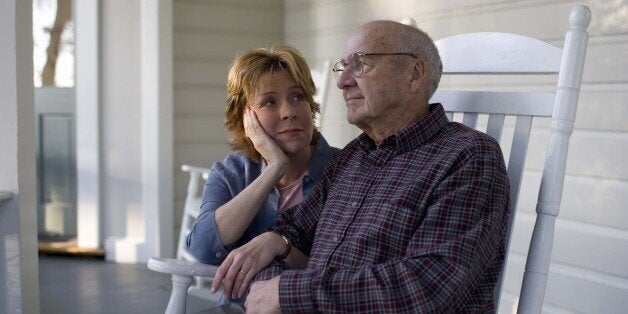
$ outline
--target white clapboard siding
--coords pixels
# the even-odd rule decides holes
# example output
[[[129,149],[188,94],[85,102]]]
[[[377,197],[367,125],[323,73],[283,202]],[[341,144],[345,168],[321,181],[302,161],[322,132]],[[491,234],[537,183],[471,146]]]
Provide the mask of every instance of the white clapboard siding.
[[[626,230],[628,223],[628,215],[626,215],[626,204],[628,204],[628,185],[627,181],[598,178],[591,178],[569,175],[565,177],[560,217],[593,225]],[[523,178],[521,189],[521,196],[518,206],[520,210],[531,212],[535,210],[537,191],[541,180],[539,172],[525,172]],[[625,260],[621,262],[626,264]]]
[[[204,87],[226,87],[226,76],[228,72],[229,63],[219,60],[215,61],[209,60],[190,60],[187,59],[183,60],[175,60],[174,81],[175,86],[181,85],[186,86],[186,85]]]
[[[543,313],[618,313],[625,312],[628,290],[625,282],[628,262],[626,239],[628,225],[628,122],[628,29],[624,14],[628,5],[623,1],[586,1],[592,12],[592,22],[588,30],[590,36],[574,133],[571,137],[560,217],[557,222],[556,238]],[[545,40],[561,47],[570,8],[582,1],[508,0],[429,0],[423,1],[401,0],[336,1],[322,0],[294,0],[284,2],[285,22],[284,32],[286,41],[302,49],[310,62],[338,58],[342,55],[346,41],[354,29],[364,21],[381,18],[397,20],[410,16],[435,39],[463,33],[492,31],[516,33]],[[537,119],[533,125],[518,207],[524,214],[535,210],[540,179],[539,169],[547,148],[549,119]],[[478,79],[472,78],[444,79],[441,86],[445,88],[454,84],[474,89],[505,91],[524,86],[536,91],[553,91],[552,77]],[[327,108],[323,133],[333,145],[343,146],[360,132],[346,123],[346,111],[342,97],[332,86],[325,104]],[[511,267],[518,260],[514,256],[509,263],[505,287],[514,287],[500,305],[500,313],[514,313],[513,302],[521,281],[523,260]],[[513,240],[512,251],[516,254],[527,250],[529,238]],[[526,228],[525,218],[518,218],[516,228]],[[486,122],[480,116],[478,128],[486,128]],[[513,122],[507,119],[505,124],[512,132]],[[511,134],[506,129],[503,136],[505,142]]]
[[[253,34],[257,35],[262,34],[281,37],[281,33],[283,24],[282,5],[281,1],[273,0],[275,1],[175,1],[174,12],[175,26],[175,30],[183,28],[193,31],[212,33],[223,32],[235,34],[237,36],[245,36],[249,34]]]
[[[221,32],[208,34],[202,33],[180,33],[174,40],[174,53],[180,58],[210,59],[231,60],[235,52],[248,48],[264,46],[276,39],[276,35],[259,35],[254,38],[247,36],[235,36],[231,34]],[[216,44],[218,41],[219,45]]]
[[[202,144],[207,143],[220,144],[226,141],[228,134],[226,130],[223,126],[224,114],[180,114],[175,117],[174,122],[179,125],[174,135],[175,141],[179,143],[197,143]]]
[[[174,97],[178,102],[174,112],[175,115],[180,114],[205,114],[220,115],[224,114],[225,106],[225,98],[226,96],[225,87],[205,88],[201,88],[186,86],[180,86],[174,93]]]

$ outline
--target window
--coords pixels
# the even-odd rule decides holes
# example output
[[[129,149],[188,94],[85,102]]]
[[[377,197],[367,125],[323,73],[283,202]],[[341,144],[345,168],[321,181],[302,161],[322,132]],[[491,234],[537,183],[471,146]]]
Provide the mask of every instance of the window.
[[[74,31],[72,17],[71,0],[33,0],[33,47],[34,69],[34,87],[48,86],[59,87],[74,87]]]

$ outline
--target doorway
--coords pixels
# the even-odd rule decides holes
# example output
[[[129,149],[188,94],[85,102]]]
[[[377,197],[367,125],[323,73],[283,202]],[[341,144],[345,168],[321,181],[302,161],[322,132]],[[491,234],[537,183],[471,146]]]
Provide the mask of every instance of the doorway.
[[[74,24],[72,14],[72,0],[33,0],[33,46],[35,101],[35,111],[37,142],[37,205],[39,252],[45,254],[104,255],[104,251],[98,248],[80,249],[77,243],[77,212],[76,105],[74,83]]]

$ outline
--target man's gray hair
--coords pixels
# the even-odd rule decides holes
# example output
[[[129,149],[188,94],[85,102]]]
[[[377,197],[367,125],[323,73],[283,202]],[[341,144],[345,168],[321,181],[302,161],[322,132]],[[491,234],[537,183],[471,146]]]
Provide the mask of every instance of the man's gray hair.
[[[426,61],[428,72],[428,85],[426,95],[427,97],[426,102],[430,99],[438,87],[442,73],[442,63],[437,48],[432,40],[427,33],[416,27],[404,25],[399,35],[398,51],[413,53]]]

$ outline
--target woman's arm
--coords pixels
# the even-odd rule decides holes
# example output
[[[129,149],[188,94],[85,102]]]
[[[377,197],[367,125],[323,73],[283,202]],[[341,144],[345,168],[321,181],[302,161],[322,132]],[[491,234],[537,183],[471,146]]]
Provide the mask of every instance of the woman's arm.
[[[231,200],[218,208],[215,213],[215,218],[218,232],[223,246],[227,246],[235,242],[239,239],[250,224],[263,202],[267,199],[268,195],[281,176],[279,167],[269,165],[255,180]]]
[[[215,218],[219,235],[223,246],[229,245],[235,242],[239,239],[250,224],[259,208],[265,200],[272,189],[286,172],[289,164],[289,159],[281,149],[265,132],[261,126],[254,113],[248,108],[244,114],[244,126],[247,137],[252,141],[256,149],[267,162],[267,166],[263,172],[248,186],[234,198],[217,209],[215,213]]]

